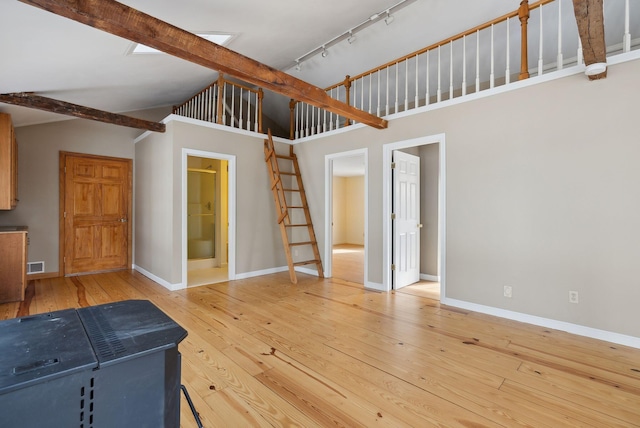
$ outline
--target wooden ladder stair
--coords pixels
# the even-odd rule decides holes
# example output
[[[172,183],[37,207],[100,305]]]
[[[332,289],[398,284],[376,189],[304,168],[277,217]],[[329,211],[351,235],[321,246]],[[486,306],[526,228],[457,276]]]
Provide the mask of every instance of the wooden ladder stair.
[[[270,178],[277,216],[289,269],[291,283],[298,283],[294,267],[299,266],[314,264],[320,278],[324,278],[322,263],[318,249],[317,242],[308,205],[297,158],[291,145],[289,155],[281,155],[276,153],[270,129],[264,143],[265,160]],[[301,261],[294,261],[291,247],[302,247],[305,246],[312,247],[313,259]],[[290,242],[290,235],[297,236],[293,229],[304,229],[308,231],[308,239],[295,242]],[[302,216],[291,215],[295,211],[304,211],[304,223],[292,223],[292,217],[296,220]],[[280,170],[279,160],[290,163],[292,168],[285,171]],[[299,204],[289,205],[289,201],[293,200],[292,194],[299,194]],[[283,182],[283,176],[291,178]]]

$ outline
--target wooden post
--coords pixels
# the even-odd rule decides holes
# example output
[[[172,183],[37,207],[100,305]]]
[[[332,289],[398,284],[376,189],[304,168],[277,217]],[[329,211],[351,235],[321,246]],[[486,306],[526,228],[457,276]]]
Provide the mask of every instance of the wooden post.
[[[606,64],[606,47],[604,29],[603,0],[573,0],[574,10],[580,38],[582,42],[582,48],[585,66],[597,63],[602,63]],[[604,71],[597,74],[589,74],[589,79],[594,80],[606,78],[607,71],[605,66]]]
[[[518,12],[518,16],[521,23],[521,67],[519,76],[519,80],[521,80],[529,78],[528,65],[528,38],[527,34],[528,20],[530,16],[529,9],[528,0],[523,0],[520,4]]]
[[[258,88],[258,109],[257,113],[258,115],[258,132],[261,133],[263,132],[263,108],[262,110],[263,102],[264,92],[262,88]]]
[[[216,119],[216,123],[223,124],[224,100],[224,87],[225,83],[223,74],[221,72],[219,75],[217,84],[218,88],[217,110]]]
[[[295,112],[294,114],[295,107],[297,103],[294,99],[291,99],[289,104],[290,112],[290,140],[294,140],[295,138]]]
[[[344,83],[346,96],[345,94],[345,103],[350,106],[351,105],[350,100],[351,98],[350,93],[351,83],[350,76],[346,75]],[[345,126],[349,126],[352,123],[350,118],[346,118],[345,125]]]

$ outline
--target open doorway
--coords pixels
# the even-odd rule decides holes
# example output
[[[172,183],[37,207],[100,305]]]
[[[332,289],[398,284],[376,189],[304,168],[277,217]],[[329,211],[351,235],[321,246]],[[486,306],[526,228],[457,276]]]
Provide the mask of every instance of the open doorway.
[[[409,154],[418,159],[420,167],[417,197],[413,203],[417,206],[418,217],[411,219],[408,225],[399,224],[406,218],[398,210],[404,209],[399,206],[399,195],[403,190],[394,179],[397,175],[392,167],[383,169],[384,194],[383,201],[384,212],[389,214],[383,216],[383,239],[385,264],[391,267],[385,272],[383,280],[386,290],[396,290],[409,284],[413,291],[431,298],[443,299],[444,295],[444,214],[445,210],[444,199],[445,180],[444,161],[444,134],[388,144],[383,147],[383,164],[392,166],[395,161],[395,169],[402,167],[394,160],[396,154]],[[397,272],[411,265],[419,271],[418,275],[412,275],[410,281],[405,281]],[[409,235],[415,231],[418,244],[409,248]]]
[[[184,220],[184,248],[183,281],[189,287],[228,281],[233,274],[233,244],[231,230],[232,217],[230,213],[232,195],[230,159],[212,153],[189,151],[184,151],[184,171],[184,204],[183,210]]]
[[[327,276],[359,284],[366,284],[366,211],[367,204],[366,177],[366,149],[326,156],[327,175],[327,213],[326,240],[327,250],[325,259],[331,261],[325,264]]]

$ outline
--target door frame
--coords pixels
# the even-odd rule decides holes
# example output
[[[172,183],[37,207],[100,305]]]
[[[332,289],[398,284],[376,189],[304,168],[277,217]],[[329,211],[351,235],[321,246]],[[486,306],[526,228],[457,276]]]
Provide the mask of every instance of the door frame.
[[[324,241],[325,247],[324,263],[325,277],[332,277],[332,262],[333,230],[332,226],[333,216],[333,160],[340,158],[363,156],[365,168],[364,177],[364,228],[365,232],[364,237],[364,287],[368,287],[368,214],[369,210],[368,195],[368,149],[364,148],[325,155],[325,237]]]
[[[65,168],[67,156],[79,157],[106,160],[126,161],[128,164],[128,185],[127,194],[128,206],[127,210],[128,226],[127,259],[126,266],[133,268],[132,262],[133,248],[133,196],[133,160],[129,158],[124,158],[81,153],[75,152],[60,151],[59,154],[59,268],[58,272],[61,277],[66,276],[64,259],[66,250],[65,243],[65,207],[66,185]]]
[[[228,253],[228,280],[236,280],[236,156],[227,154],[198,150],[194,149],[182,148],[182,155],[181,163],[182,173],[182,206],[181,210],[182,224],[182,238],[181,242],[182,252],[182,288],[187,288],[188,282],[188,260],[187,247],[188,243],[187,228],[187,157],[191,156],[212,159],[224,160],[228,162],[228,228],[227,235],[229,243]]]
[[[446,168],[446,153],[445,134],[443,133],[398,142],[383,144],[382,163],[383,182],[382,209],[383,214],[382,218],[383,262],[383,291],[392,291],[392,273],[391,268],[392,260],[392,244],[393,240],[391,219],[392,209],[392,154],[394,150],[439,143],[439,170],[438,203],[438,272],[440,279],[440,300],[445,299],[446,295]]]

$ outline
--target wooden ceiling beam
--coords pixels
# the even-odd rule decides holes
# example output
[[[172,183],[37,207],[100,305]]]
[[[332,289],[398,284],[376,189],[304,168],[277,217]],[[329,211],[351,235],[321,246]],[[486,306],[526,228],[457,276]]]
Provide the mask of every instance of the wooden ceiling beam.
[[[385,129],[388,121],[332,98],[322,89],[221,46],[125,5],[112,0],[19,0],[23,2],[141,44],[152,47],[171,55],[232,76],[296,100],[305,102],[379,129]]]
[[[0,94],[0,102],[15,105],[71,116],[112,124],[157,132],[165,132],[165,124],[159,123],[108,112],[45,97],[30,93],[16,93]]]
[[[580,38],[582,43],[584,61],[586,66],[598,63],[606,63],[606,48],[604,31],[603,0],[573,0],[574,10]],[[589,79],[594,80],[605,78],[607,74],[606,68],[603,72],[593,75],[589,75]]]

